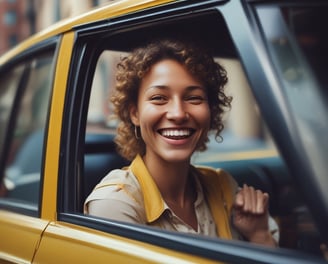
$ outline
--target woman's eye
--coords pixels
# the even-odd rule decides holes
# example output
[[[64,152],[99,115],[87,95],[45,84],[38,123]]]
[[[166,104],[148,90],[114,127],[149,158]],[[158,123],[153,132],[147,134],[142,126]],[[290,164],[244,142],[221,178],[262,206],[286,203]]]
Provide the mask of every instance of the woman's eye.
[[[164,103],[166,100],[165,96],[161,95],[153,95],[155,96],[151,96],[150,101],[157,103]]]
[[[187,99],[188,101],[194,104],[198,104],[202,103],[206,100],[205,97],[201,96],[189,96]]]

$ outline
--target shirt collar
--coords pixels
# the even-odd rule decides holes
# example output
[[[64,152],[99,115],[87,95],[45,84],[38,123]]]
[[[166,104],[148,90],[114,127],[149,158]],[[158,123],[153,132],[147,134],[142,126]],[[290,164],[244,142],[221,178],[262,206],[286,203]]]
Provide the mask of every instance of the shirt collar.
[[[130,169],[137,179],[140,185],[143,196],[146,215],[147,221],[149,223],[154,221],[159,218],[165,209],[164,201],[157,186],[145,165],[140,155],[137,155],[130,165]]]

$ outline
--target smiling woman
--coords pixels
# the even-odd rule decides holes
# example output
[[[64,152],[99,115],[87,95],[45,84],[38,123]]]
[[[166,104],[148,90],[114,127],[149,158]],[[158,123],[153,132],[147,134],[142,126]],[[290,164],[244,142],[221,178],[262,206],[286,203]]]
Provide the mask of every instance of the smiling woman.
[[[190,164],[191,157],[196,150],[205,150],[209,129],[215,129],[217,138],[224,127],[222,117],[225,110],[230,107],[231,98],[225,94],[224,87],[227,81],[225,70],[206,52],[183,42],[168,40],[155,42],[135,50],[131,55],[124,57],[118,65],[116,90],[112,98],[116,113],[121,120],[118,130],[116,142],[122,155],[133,162],[128,168],[111,171],[95,188],[85,202],[85,213],[117,220],[149,225],[168,230],[207,235],[214,237],[243,239],[256,243],[273,246],[277,243],[277,226],[269,216],[268,209],[268,194],[245,185],[235,196],[238,186],[230,175],[222,170],[196,168]]]

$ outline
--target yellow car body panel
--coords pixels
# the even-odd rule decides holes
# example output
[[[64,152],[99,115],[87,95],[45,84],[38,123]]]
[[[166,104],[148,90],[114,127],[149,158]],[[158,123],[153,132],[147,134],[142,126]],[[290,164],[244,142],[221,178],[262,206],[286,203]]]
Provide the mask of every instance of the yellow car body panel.
[[[188,254],[180,253],[152,245],[114,235],[101,232],[91,229],[65,223],[51,223],[43,235],[42,241],[33,263],[45,263],[49,264],[66,263],[138,263],[142,264],[147,263],[172,263],[176,264],[197,263],[219,263],[213,261]]]
[[[0,241],[0,263],[31,263],[36,249],[38,246],[42,233],[45,229],[48,223],[48,222],[41,219],[23,215],[0,210],[0,232],[1,236]]]

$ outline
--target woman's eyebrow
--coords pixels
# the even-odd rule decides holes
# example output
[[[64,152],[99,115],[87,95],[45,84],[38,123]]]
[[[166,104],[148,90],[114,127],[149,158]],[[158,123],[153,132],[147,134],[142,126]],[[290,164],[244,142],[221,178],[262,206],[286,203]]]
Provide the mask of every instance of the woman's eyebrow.
[[[167,89],[170,87],[166,85],[152,85],[146,90],[154,89],[158,89],[162,90]]]
[[[201,85],[189,85],[191,86],[187,86],[186,89],[188,92],[191,91],[199,89],[205,91],[205,88]],[[147,90],[153,89],[157,89],[164,90],[171,88],[170,87],[166,85],[153,85],[149,87],[148,88]]]
[[[205,87],[201,85],[190,85],[192,86],[188,86],[187,89],[188,91],[199,90],[197,89],[204,91],[206,91]]]

